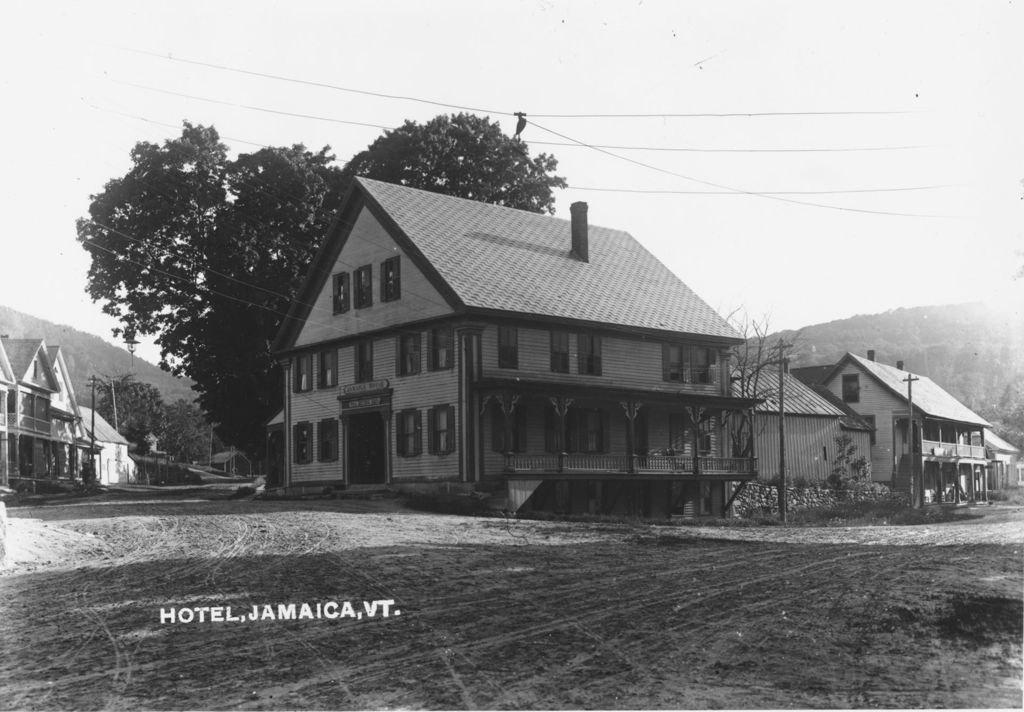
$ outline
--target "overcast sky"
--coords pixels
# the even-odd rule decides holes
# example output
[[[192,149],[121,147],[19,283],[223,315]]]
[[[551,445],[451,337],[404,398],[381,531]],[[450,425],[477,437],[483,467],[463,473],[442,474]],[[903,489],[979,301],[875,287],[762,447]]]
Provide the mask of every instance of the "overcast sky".
[[[178,136],[182,120],[215,126],[233,151],[253,151],[257,145],[330,145],[341,163],[373,141],[382,129],[343,122],[392,127],[468,107],[491,116],[512,134],[516,111],[526,112],[532,122],[523,135],[532,152],[553,152],[571,188],[557,193],[557,215],[567,217],[570,202],[588,201],[591,223],[629,231],[717,310],[771,314],[773,328],[788,328],[907,306],[993,300],[1024,316],[1024,281],[1011,278],[1024,260],[1024,127],[1021,5],[1010,2],[378,2],[177,2],[20,3],[6,7],[0,50],[5,146],[2,196],[5,220],[0,255],[0,304],[110,338],[112,323],[84,293],[88,257],[76,241],[74,224],[107,180],[126,173],[133,144]],[[386,98],[212,68],[193,62],[408,98]],[[141,355],[156,361],[156,350],[144,345]]]

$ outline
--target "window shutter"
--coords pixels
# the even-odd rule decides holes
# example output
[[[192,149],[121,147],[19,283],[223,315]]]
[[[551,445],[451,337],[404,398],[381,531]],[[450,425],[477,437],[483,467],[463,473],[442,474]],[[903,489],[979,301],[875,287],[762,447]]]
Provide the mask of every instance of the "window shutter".
[[[439,454],[438,440],[437,435],[437,429],[438,407],[436,406],[429,409],[428,426],[428,452],[432,454]]]
[[[414,450],[413,454],[418,455],[422,453],[422,411],[416,409],[414,419],[415,425]]]
[[[447,414],[447,446],[445,449],[445,453],[452,453],[455,449],[455,408],[451,404],[443,407],[445,407]]]
[[[499,406],[496,404],[491,407],[492,418],[491,418],[492,428],[492,450],[496,452],[504,452],[503,444],[504,438],[504,416]]]
[[[396,434],[397,440],[397,453],[402,456],[408,456],[406,441],[406,420],[403,413],[399,412],[397,420]]]

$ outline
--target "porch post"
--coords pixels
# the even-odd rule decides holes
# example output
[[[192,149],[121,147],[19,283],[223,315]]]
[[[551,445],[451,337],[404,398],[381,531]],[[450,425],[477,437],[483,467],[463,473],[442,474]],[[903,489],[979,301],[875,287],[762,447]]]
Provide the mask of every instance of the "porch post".
[[[557,472],[561,474],[564,470],[564,465],[566,456],[565,427],[565,418],[569,408],[575,400],[561,396],[551,396],[549,400],[559,421],[557,436],[558,455]]]
[[[967,494],[969,502],[974,502],[976,498],[975,484],[976,476],[976,467],[972,462],[970,465],[970,475],[968,481],[968,492]]]
[[[514,394],[510,392],[503,392],[498,399],[504,418],[505,469],[511,472],[511,459],[514,451],[512,418],[517,404],[520,398],[519,394]]]
[[[635,401],[629,400],[620,402],[624,410],[627,421],[627,472],[634,475],[636,471],[635,452],[635,420],[642,403]]]

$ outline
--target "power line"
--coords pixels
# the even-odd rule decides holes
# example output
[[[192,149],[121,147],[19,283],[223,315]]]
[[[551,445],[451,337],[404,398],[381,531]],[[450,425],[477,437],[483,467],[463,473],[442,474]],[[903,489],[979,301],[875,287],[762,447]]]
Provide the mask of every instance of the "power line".
[[[925,145],[911,145],[889,146],[821,148],[713,148],[679,147],[632,146],[593,144],[592,147],[613,150],[621,150],[663,152],[733,153],[810,153],[833,152],[862,152],[908,150],[930,148]],[[530,145],[539,145],[581,148],[580,144],[564,142],[538,141],[529,141]]]
[[[960,187],[952,184],[883,188],[850,189],[828,190],[812,190],[758,191],[758,195],[801,195],[874,193],[918,191],[942,189]],[[587,191],[644,194],[706,195],[728,195],[739,196],[746,195],[746,191],[728,190],[709,190],[705,191],[695,190],[668,190],[588,187],[569,185],[570,189]]]
[[[115,49],[159,58],[174,62],[178,62],[267,79],[332,90],[394,100],[408,101],[446,108],[477,113],[514,116],[517,112],[505,110],[485,109],[408,95],[385,93],[251,70],[181,57],[121,46],[107,45]],[[834,111],[790,111],[756,112],[634,113],[605,113],[571,114],[530,112],[530,116],[542,118],[599,118],[606,119],[641,118],[735,118],[805,116],[851,116],[892,115],[924,113],[918,110],[887,110],[875,111],[855,110],[838,110]]]
[[[391,127],[363,122],[358,122],[334,118],[271,109],[263,107],[198,96],[115,79],[108,77],[108,80],[116,83],[154,92],[211,103],[267,113],[298,118],[387,130],[392,130]]]
[[[535,126],[539,129],[580,145],[588,147],[596,151],[617,159],[642,167],[704,185],[736,193],[799,205],[851,212],[906,217],[935,218],[951,218],[956,216],[925,214],[915,214],[890,211],[884,211],[838,206],[794,199],[762,192],[746,190],[723,184],[697,178],[646,163],[602,149],[530,121],[531,125]]]

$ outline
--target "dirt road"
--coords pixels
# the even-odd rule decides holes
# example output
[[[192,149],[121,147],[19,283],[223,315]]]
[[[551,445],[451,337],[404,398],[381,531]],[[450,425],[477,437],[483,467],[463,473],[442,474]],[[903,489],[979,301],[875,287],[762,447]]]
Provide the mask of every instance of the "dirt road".
[[[990,507],[979,520],[918,527],[726,529],[528,522],[409,513],[389,501],[248,502],[185,493],[172,498],[149,495],[10,510],[15,566],[0,577],[0,706],[6,709],[99,708],[207,709],[496,708],[1021,707],[1024,512]],[[161,623],[161,611],[228,606],[236,617],[257,607],[257,621]],[[366,616],[281,620],[277,604],[324,607],[349,602]],[[362,605],[371,601],[394,601],[386,618]]]

